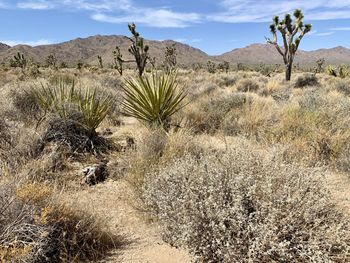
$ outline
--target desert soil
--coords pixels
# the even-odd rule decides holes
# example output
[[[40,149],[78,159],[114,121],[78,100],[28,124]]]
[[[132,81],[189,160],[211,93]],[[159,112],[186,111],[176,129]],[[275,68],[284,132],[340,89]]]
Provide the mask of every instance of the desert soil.
[[[135,197],[129,185],[124,178],[116,181],[107,181],[75,194],[74,196],[84,208],[90,210],[89,212],[96,214],[103,218],[113,234],[122,236],[122,245],[100,262],[105,263],[119,262],[122,263],[191,263],[191,258],[186,250],[172,247],[163,241],[161,237],[160,231],[156,223],[152,223],[151,220],[147,220],[147,215],[138,209],[135,203]]]

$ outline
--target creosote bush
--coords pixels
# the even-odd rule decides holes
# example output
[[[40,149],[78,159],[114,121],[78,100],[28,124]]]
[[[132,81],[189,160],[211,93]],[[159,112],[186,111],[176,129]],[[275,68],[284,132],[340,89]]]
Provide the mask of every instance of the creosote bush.
[[[244,143],[239,143],[226,153],[218,155],[208,154],[198,157],[189,155],[172,161],[165,166],[148,174],[145,179],[144,196],[150,208],[158,217],[163,226],[165,240],[176,246],[188,247],[198,262],[345,262],[349,260],[350,237],[349,220],[342,215],[329,200],[329,196],[320,183],[321,170],[313,170],[285,164],[273,157],[265,158]]]

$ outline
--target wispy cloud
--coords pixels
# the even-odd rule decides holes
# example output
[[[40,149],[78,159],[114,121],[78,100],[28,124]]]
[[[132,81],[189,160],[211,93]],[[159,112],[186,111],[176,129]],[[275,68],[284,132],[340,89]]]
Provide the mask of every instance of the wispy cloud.
[[[55,42],[45,39],[40,39],[35,41],[30,41],[12,40],[0,40],[0,43],[2,43],[6,44],[10,46],[15,46],[21,44],[25,45],[34,46],[45,45],[52,44]]]
[[[182,28],[201,21],[201,15],[195,13],[175,12],[169,8],[159,7],[160,8],[154,7],[155,8],[145,7],[137,4],[132,0],[31,0],[29,1],[23,0],[17,4],[17,8],[28,9],[35,9],[40,10],[56,8],[68,8],[73,9],[88,10],[92,12],[91,17],[95,21],[111,23],[123,23],[134,22],[148,26],[155,27],[163,27]]]
[[[197,43],[203,41],[202,39],[196,39],[198,38],[193,39],[181,38],[176,38],[178,39],[174,39],[174,41],[184,43]]]
[[[18,8],[25,9],[43,10],[54,8],[54,4],[46,1],[30,1],[28,2],[19,2],[17,5]]]
[[[323,32],[319,33],[315,33],[314,36],[327,36],[332,35],[336,32]]]
[[[200,16],[195,13],[180,13],[174,12],[170,10],[160,9],[159,10],[147,8],[148,9],[134,10],[124,15],[108,15],[100,13],[92,15],[91,18],[97,21],[112,23],[124,23],[133,22],[143,24],[148,26],[157,27],[182,28],[189,26],[191,24],[200,22]]]
[[[17,8],[43,10],[56,8],[61,10],[64,9],[86,10],[90,12],[90,17],[96,21],[110,23],[121,23],[134,22],[151,27],[162,27],[181,28],[204,22],[211,21],[227,23],[262,22],[270,21],[274,15],[282,15],[288,12],[292,12],[298,8],[303,10],[307,20],[326,20],[333,19],[350,18],[350,0],[315,0],[311,1],[299,0],[292,1],[288,0],[273,1],[271,0],[217,0],[218,8],[222,10],[213,12],[209,10],[202,13],[180,11],[171,7],[157,6],[152,5],[152,8],[146,1],[136,0],[18,0],[14,1]],[[1,7],[2,0],[0,0]],[[197,0],[200,4],[201,1]]]
[[[335,27],[337,28],[332,28],[329,30],[336,31],[350,31],[350,27]]]
[[[318,0],[308,1],[300,0],[290,1],[284,0],[278,1],[262,0],[258,1],[254,0],[221,0],[221,6],[225,11],[215,14],[209,14],[206,19],[221,22],[235,23],[248,22],[263,22],[270,21],[274,15],[282,15],[288,12],[293,12],[295,9],[299,8],[303,10],[309,20],[324,20],[333,19],[350,18],[350,0],[334,0],[330,1],[326,0]]]

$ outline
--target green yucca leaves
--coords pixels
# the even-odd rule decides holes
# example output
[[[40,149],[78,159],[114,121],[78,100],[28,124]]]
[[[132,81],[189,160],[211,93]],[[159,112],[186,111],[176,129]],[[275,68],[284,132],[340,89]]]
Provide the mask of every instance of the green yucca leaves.
[[[126,79],[123,86],[124,94],[123,110],[126,115],[134,117],[151,125],[155,124],[164,127],[169,124],[170,117],[184,106],[183,100],[185,99],[186,95],[184,91],[179,89],[176,80],[177,76],[176,72],[169,72],[171,73],[161,75],[154,73],[150,75],[135,77],[137,78]]]
[[[84,92],[80,89],[76,89],[74,80],[68,87],[63,81],[59,81],[57,86],[47,86],[41,85],[41,88],[35,89],[31,91],[38,104],[44,111],[56,113],[62,118],[67,119],[71,117],[72,113],[78,113],[80,117],[79,122],[85,128],[92,134],[94,133],[96,129],[107,115],[109,112],[113,104],[113,100],[112,96],[101,93],[98,97],[97,90],[88,88]]]

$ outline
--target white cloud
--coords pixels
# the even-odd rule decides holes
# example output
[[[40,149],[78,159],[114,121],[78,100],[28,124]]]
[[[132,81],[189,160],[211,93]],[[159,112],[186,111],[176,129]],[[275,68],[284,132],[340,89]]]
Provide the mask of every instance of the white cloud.
[[[38,0],[36,1],[31,1],[21,2],[17,3],[17,7],[23,9],[27,9],[42,10],[51,9],[55,7],[54,3],[49,1],[42,0]]]
[[[350,27],[338,27],[334,28],[329,29],[331,30],[336,31],[350,31]]]
[[[56,8],[67,8],[74,9],[87,10],[92,11],[91,18],[97,21],[112,23],[124,23],[133,22],[146,25],[146,26],[157,27],[182,28],[201,21],[201,16],[196,13],[191,13],[175,12],[168,8],[161,7],[157,8],[152,8],[136,5],[133,0],[28,0],[30,1],[23,0],[17,4],[17,8],[28,9],[35,9],[40,10]]]
[[[314,36],[327,36],[332,35],[335,33],[333,32],[323,32],[321,33],[315,33]]]
[[[108,15],[100,13],[92,15],[91,18],[97,21],[112,23],[126,23],[133,22],[143,24],[148,26],[157,27],[179,28],[183,28],[188,26],[193,23],[198,23],[202,20],[199,15],[195,13],[179,13],[164,9],[156,9],[146,8],[144,9],[140,9],[130,10],[129,14],[121,15]]]
[[[0,43],[2,43],[6,44],[10,46],[15,46],[20,44],[24,45],[35,46],[44,45],[53,44],[53,42],[49,40],[45,39],[39,39],[41,40],[34,41],[30,41],[12,40],[0,40]]]
[[[282,15],[293,12],[295,9],[299,8],[303,10],[305,14],[306,20],[322,20],[350,18],[350,0],[315,0],[311,1],[299,0],[292,1],[288,0],[272,1],[274,0],[218,0],[217,5],[222,8],[222,12],[209,12],[200,14],[195,12],[182,12],[171,9],[171,7],[149,7],[147,1],[135,0],[18,0],[16,7],[26,9],[36,9],[40,10],[58,8],[56,9],[83,10],[90,11],[91,18],[97,21],[111,23],[124,23],[133,22],[152,27],[159,27],[182,28],[206,21],[211,21],[229,23],[256,22],[265,22],[270,21],[274,15]],[[2,1],[0,0],[0,8]]]
[[[324,20],[333,19],[350,18],[350,0],[317,0],[309,1],[299,0],[291,1],[283,0],[279,1],[263,0],[258,1],[254,0],[222,0],[221,5],[225,11],[215,14],[211,14],[207,16],[207,19],[212,21],[232,23],[251,22],[263,22],[270,21],[274,15],[282,15],[286,13],[292,13],[295,9],[299,8],[303,10],[305,15],[308,20]]]

